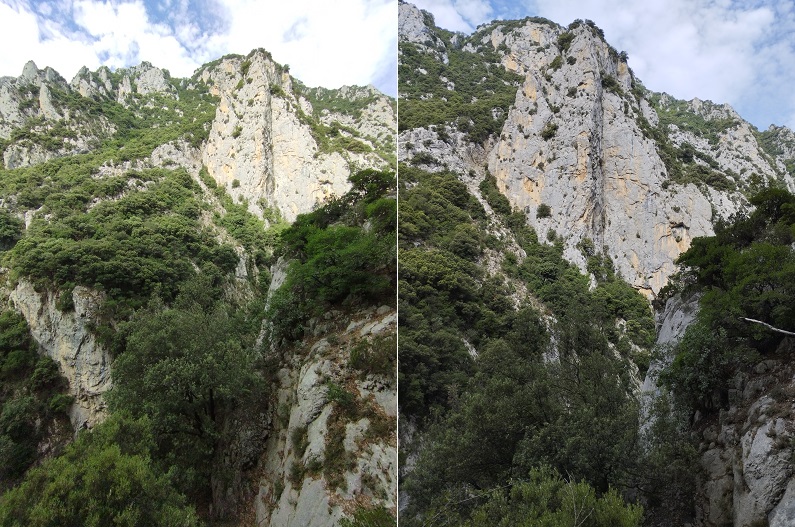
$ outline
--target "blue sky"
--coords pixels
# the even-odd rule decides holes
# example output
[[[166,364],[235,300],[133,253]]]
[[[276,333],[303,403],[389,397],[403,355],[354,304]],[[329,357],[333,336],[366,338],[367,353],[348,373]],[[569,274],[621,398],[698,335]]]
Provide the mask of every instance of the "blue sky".
[[[744,118],[763,130],[771,124],[786,125],[795,130],[795,2],[791,0],[759,0],[753,1],[717,0],[414,0],[416,5],[433,13],[438,26],[457,31],[470,32],[479,24],[496,19],[517,19],[529,16],[542,16],[564,25],[578,18],[593,20],[605,33],[606,38],[616,49],[627,51],[631,68],[650,90],[667,92],[680,99],[699,98],[732,105]]]
[[[396,50],[397,0],[130,0],[0,0],[0,75],[18,76],[27,61],[33,59],[40,68],[51,65],[69,81],[83,64],[93,70],[103,64],[114,68],[131,66],[146,60],[181,77],[190,76],[199,65],[229,53],[245,54],[260,46],[271,52],[276,61],[290,65],[292,74],[307,85],[334,88],[344,85],[372,84],[394,97],[396,90]]]

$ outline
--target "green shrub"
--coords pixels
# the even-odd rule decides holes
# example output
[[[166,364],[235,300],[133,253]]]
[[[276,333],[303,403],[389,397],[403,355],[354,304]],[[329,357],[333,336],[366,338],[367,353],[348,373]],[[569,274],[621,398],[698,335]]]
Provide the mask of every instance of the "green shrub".
[[[560,49],[564,52],[568,51],[574,39],[575,35],[572,31],[569,31],[562,33],[558,36],[557,40],[557,44]]]
[[[538,219],[547,218],[551,216],[551,208],[546,204],[542,203],[538,205],[536,215]]]
[[[396,375],[396,359],[397,355],[396,340],[395,336],[378,336],[370,340],[364,339],[359,341],[351,348],[349,362],[350,367],[366,374],[368,373],[383,376],[393,380]]]
[[[344,518],[340,520],[340,527],[395,527],[397,524],[396,518],[384,507],[378,507],[370,509],[360,507],[354,513],[352,518]]]
[[[550,121],[544,127],[541,132],[541,136],[544,140],[548,140],[555,137],[556,133],[558,129],[558,125]]]
[[[355,396],[344,388],[333,382],[327,382],[327,391],[328,401],[336,403],[346,412],[353,412],[355,409],[355,402],[356,404]]]

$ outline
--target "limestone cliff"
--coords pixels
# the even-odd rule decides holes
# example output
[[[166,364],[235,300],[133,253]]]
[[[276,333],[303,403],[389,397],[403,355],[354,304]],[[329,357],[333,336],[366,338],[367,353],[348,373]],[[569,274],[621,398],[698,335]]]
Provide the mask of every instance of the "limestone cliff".
[[[696,413],[692,426],[699,445],[698,455],[700,464],[698,491],[695,501],[695,524],[708,527],[758,525],[789,526],[795,517],[795,485],[791,464],[795,434],[795,406],[791,397],[795,390],[795,369],[791,361],[792,343],[785,340],[779,349],[755,366],[754,370],[735,376],[729,389],[730,407],[716,415]],[[643,386],[642,393],[646,404],[660,395],[660,389],[657,385],[657,374],[674,359],[665,350],[678,341],[695,318],[698,307],[697,298],[686,299],[670,298],[659,315],[658,345],[663,352],[659,361],[653,362]]]
[[[5,250],[34,230],[48,228],[67,214],[80,217],[136,193],[146,194],[164,174],[184,176],[178,185],[198,199],[189,212],[174,213],[184,202],[158,203],[153,207],[170,207],[188,244],[205,243],[204,252],[187,266],[200,272],[200,256],[223,264],[225,274],[216,276],[230,302],[248,300],[266,290],[277,230],[265,234],[263,229],[287,222],[350,189],[349,176],[362,168],[395,169],[396,103],[372,87],[311,88],[303,85],[262,49],[245,56],[230,55],[201,67],[190,79],[177,79],[149,63],[119,70],[82,68],[69,84],[49,67],[41,71],[31,61],[18,78],[0,78],[0,147],[3,157],[0,209],[18,232]],[[389,375],[365,375],[350,362],[350,352],[376,346],[393,358],[396,315],[393,308],[359,305],[353,313],[332,312],[313,323],[311,337],[289,349],[273,349],[266,361],[274,368],[272,400],[260,408],[241,408],[229,416],[224,445],[215,461],[235,477],[212,480],[212,516],[256,518],[257,524],[334,525],[361,508],[379,507],[394,515],[396,488],[396,379]],[[106,416],[103,394],[111,388],[111,358],[96,336],[99,323],[115,330],[133,310],[111,321],[115,299],[101,285],[61,283],[51,275],[30,277],[13,268],[9,271],[10,307],[24,315],[39,351],[55,359],[75,400],[69,411],[74,429],[91,428]],[[254,247],[232,230],[258,228],[248,240],[262,236]],[[276,263],[271,290],[278,289],[283,278]],[[234,208],[239,224],[224,223],[224,217]],[[119,232],[122,245],[137,234]],[[114,187],[97,195],[93,191],[105,185]],[[142,208],[128,219],[139,223]],[[65,204],[64,193],[78,198]],[[247,209],[265,222],[243,213]],[[152,178],[138,176],[150,170]]]
[[[26,318],[32,335],[44,353],[54,359],[69,382],[69,392],[75,399],[69,411],[72,426],[76,430],[92,426],[104,418],[106,405],[101,396],[111,387],[110,366],[110,357],[97,340],[90,327],[104,296],[79,285],[70,292],[74,309],[66,313],[57,307],[58,293],[37,292],[31,282],[22,279],[10,295],[11,302]]]
[[[498,188],[545,243],[563,243],[565,257],[586,271],[586,255],[577,246],[586,238],[614,264],[621,277],[653,300],[677,270],[675,261],[695,237],[713,234],[716,222],[749,209],[747,197],[767,185],[795,190],[792,174],[795,163],[795,135],[784,126],[759,131],[727,105],[694,99],[686,102],[646,89],[630,70],[630,59],[610,46],[593,22],[577,20],[567,27],[539,18],[485,24],[468,36],[435,27],[432,15],[400,2],[400,117],[399,160],[429,171],[453,170],[477,197],[476,187],[488,175],[495,176]],[[698,438],[701,469],[693,521],[698,526],[787,525],[793,519],[792,439],[792,367],[786,340],[781,349],[733,382],[730,409],[714,416],[695,415],[691,432]],[[670,301],[658,316],[657,343],[660,350],[675,344],[695,317],[697,301]],[[661,357],[651,363],[641,392],[652,397],[658,394],[657,375],[670,358]],[[503,255],[489,255],[478,264],[493,273]]]
[[[361,100],[355,89],[345,88],[335,93],[335,98],[362,102],[359,118],[339,112],[327,112],[318,116],[329,131],[311,125],[310,116],[316,111],[309,99],[309,90],[302,89],[283,67],[272,61],[267,53],[258,50],[247,57],[228,57],[218,64],[200,69],[196,76],[198,81],[209,85],[211,93],[219,97],[220,101],[207,143],[203,149],[203,161],[212,177],[236,198],[248,200],[250,210],[261,215],[263,208],[276,209],[286,221],[293,221],[298,214],[307,212],[330,197],[344,193],[350,187],[346,179],[354,169],[387,167],[387,161],[377,151],[383,151],[379,139],[383,138],[387,144],[394,144],[394,113],[386,98],[373,89],[364,89],[373,100]],[[338,134],[334,140],[324,136],[325,132]]]
[[[401,4],[401,42],[433,60],[442,61],[451,53],[482,55],[485,68],[501,67],[520,75],[500,132],[479,143],[461,134],[460,122],[404,129],[399,138],[399,156],[434,170],[447,167],[463,174],[472,173],[482,178],[487,171],[496,177],[500,188],[515,207],[523,211],[541,239],[563,239],[567,258],[585,269],[585,260],[576,245],[586,237],[611,257],[622,277],[651,298],[657,294],[675,270],[674,261],[694,237],[712,234],[714,222],[746,208],[745,193],[767,182],[795,189],[786,165],[787,157],[784,141],[764,136],[727,106],[696,100],[685,102],[646,90],[632,72],[625,57],[608,44],[594,25],[577,21],[567,28],[543,19],[492,23],[479,27],[473,35],[447,35],[432,24],[432,18],[408,4]],[[424,79],[424,90],[400,93],[402,99],[447,100],[443,93],[452,89],[450,78]],[[413,55],[404,59],[404,70],[420,78],[428,74]]]
[[[40,71],[33,61],[29,61],[18,78],[6,77],[0,78],[0,148],[3,152],[3,166],[10,168],[29,166],[57,157],[82,153],[98,146],[102,138],[115,133],[115,127],[103,116],[70,104],[70,86],[56,71],[48,67]]]
[[[362,374],[349,366],[353,350],[366,346],[382,347],[386,353],[394,353],[396,318],[394,309],[383,305],[346,316],[339,312],[329,312],[322,318],[311,321],[312,335],[284,358],[277,379],[274,427],[266,445],[263,460],[264,473],[259,485],[256,514],[258,524],[291,526],[312,525],[332,527],[359,507],[381,507],[394,511],[396,507],[397,481],[396,423],[397,415],[397,385],[393,375]]]

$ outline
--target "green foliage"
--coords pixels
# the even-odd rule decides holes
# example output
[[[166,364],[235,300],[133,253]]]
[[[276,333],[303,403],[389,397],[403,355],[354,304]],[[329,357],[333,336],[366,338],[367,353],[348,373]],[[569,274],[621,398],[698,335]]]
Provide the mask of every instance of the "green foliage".
[[[380,96],[366,88],[353,87],[354,91],[343,94],[340,89],[309,88],[294,79],[293,84],[296,98],[304,97],[312,104],[312,115],[306,115],[299,107],[297,110],[299,118],[311,128],[312,134],[318,145],[320,152],[361,153],[374,151],[394,168],[395,162],[395,144],[391,135],[381,142],[376,138],[363,136],[357,129],[343,124],[338,120],[329,121],[326,117],[321,122],[321,117],[337,114],[350,117],[355,121],[361,120],[364,110],[378,100]],[[397,110],[394,101],[390,99],[394,110]],[[370,142],[375,148],[364,142],[363,138]]]
[[[292,259],[284,285],[274,293],[270,303],[271,337],[277,340],[283,339],[292,340],[300,338],[303,333],[303,324],[309,317],[318,315],[331,304],[351,305],[363,301],[390,302],[393,297],[395,282],[395,207],[386,196],[394,187],[394,173],[365,170],[351,176],[352,189],[342,197],[332,200],[312,213],[300,215],[292,225],[280,233],[281,252]],[[366,230],[363,225],[369,219],[372,226]]]
[[[414,501],[407,517],[424,510],[425,518],[431,518],[435,506],[451,488],[466,495],[468,489],[482,489],[501,485],[539,464],[547,464],[578,479],[582,478],[604,493],[609,486],[621,483],[627,475],[624,471],[634,467],[637,405],[628,395],[632,387],[623,365],[613,359],[604,339],[583,318],[561,322],[561,360],[559,364],[544,364],[542,357],[545,341],[541,324],[535,325],[535,334],[525,338],[524,345],[510,345],[504,341],[492,341],[481,351],[478,368],[464,395],[460,396],[445,418],[431,429],[414,471],[407,479],[404,486]]]
[[[396,359],[397,355],[396,340],[395,336],[378,336],[371,340],[367,339],[360,340],[351,348],[350,353],[349,364],[352,368],[360,371],[366,374],[373,374],[382,376],[394,380],[396,376]]]
[[[359,508],[354,513],[353,518],[343,518],[340,522],[340,527],[393,527],[397,525],[396,519],[385,507],[377,507],[372,509],[364,508]]]
[[[621,87],[618,81],[614,76],[607,74],[603,73],[601,77],[601,83],[603,88],[612,93],[619,95],[622,93]]]
[[[759,354],[773,353],[785,336],[759,324],[751,323],[747,319],[758,320],[785,331],[795,330],[793,323],[795,311],[793,284],[795,277],[795,258],[791,246],[795,236],[795,197],[784,190],[768,189],[751,198],[751,203],[757,208],[749,215],[737,218],[730,224],[717,224],[715,236],[694,239],[690,249],[680,256],[679,263],[684,266],[683,281],[687,289],[702,293],[697,324],[690,326],[676,351],[676,358],[663,378],[689,407],[713,409],[725,406],[728,402],[728,384],[735,374],[754,362]]]
[[[13,247],[22,236],[22,232],[24,228],[24,222],[11,214],[5,210],[0,210],[0,250],[7,250]]]
[[[555,136],[558,129],[558,125],[551,121],[546,123],[541,133],[541,137],[545,140],[549,140]]]
[[[498,190],[495,177],[488,173],[478,187],[482,195],[494,212],[498,215],[513,234],[520,246],[537,242],[537,236],[532,227],[528,226],[524,213],[519,210],[511,210],[510,203],[506,197]]]
[[[65,412],[71,403],[71,397],[66,395],[67,383],[59,373],[57,365],[48,357],[38,355],[24,317],[12,311],[5,311],[0,316],[0,488],[17,481],[36,460],[38,443],[45,438],[45,431],[56,421],[67,422]],[[51,436],[52,445],[57,449],[60,438]]]
[[[327,396],[329,401],[335,403],[344,411],[350,414],[355,411],[355,399],[354,395],[343,387],[330,381],[327,385]]]
[[[551,209],[548,204],[541,203],[537,208],[537,213],[536,211],[537,218],[541,219],[550,217],[551,215]]]
[[[213,234],[202,227],[199,221],[200,204],[198,186],[184,170],[169,171],[160,169],[152,169],[139,173],[130,173],[129,177],[140,182],[151,182],[145,189],[131,191],[117,201],[103,201],[84,213],[82,207],[60,206],[51,193],[46,202],[62,213],[48,221],[38,217],[10,253],[12,266],[19,275],[30,277],[36,284],[47,286],[85,285],[105,291],[113,302],[105,304],[105,309],[115,309],[117,321],[145,303],[155,290],[167,300],[172,299],[180,283],[195,275],[194,264],[217,275],[233,271],[238,261],[229,257],[229,249],[218,245]]]
[[[568,51],[575,37],[574,33],[570,31],[562,33],[558,36],[557,40],[557,44],[561,51],[566,52]]]
[[[660,119],[659,127],[663,130],[667,130],[669,124],[673,124],[681,129],[689,131],[706,139],[711,145],[718,145],[719,136],[739,124],[737,120],[730,118],[708,118],[690,109],[688,101],[678,100],[666,96],[664,104],[662,94],[656,94],[650,98],[650,102],[657,112]],[[715,105],[709,101],[706,101],[704,110],[705,114]]]
[[[108,422],[98,425],[94,431],[82,433],[74,444],[69,446],[62,456],[46,460],[38,467],[31,470],[20,485],[0,497],[0,525],[5,527],[77,525],[92,526],[116,525],[131,527],[157,525],[179,527],[199,526],[200,522],[194,510],[186,504],[185,498],[174,490],[167,477],[154,469],[148,455],[145,434],[146,424],[140,421],[120,422],[112,418]]]
[[[199,495],[208,491],[213,458],[223,439],[224,419],[239,404],[257,404],[258,393],[253,346],[258,330],[258,320],[247,321],[243,313],[216,299],[207,277],[201,277],[183,285],[173,307],[166,307],[155,297],[145,309],[139,310],[124,329],[126,349],[113,363],[114,390],[107,395],[110,411],[149,418],[155,443],[153,456],[166,471],[174,467],[176,485],[184,492]]]
[[[470,141],[480,143],[501,130],[522,79],[519,75],[508,71],[501,65],[499,54],[489,45],[482,45],[473,34],[470,42],[480,49],[474,52],[451,46],[446,50],[449,61],[445,64],[413,43],[401,42],[399,46],[400,63],[398,75],[401,98],[399,117],[399,130],[403,130],[434,125],[438,127],[454,123],[458,129],[465,133]],[[442,81],[442,76],[455,85],[455,90],[448,90],[447,83]],[[420,68],[428,73],[420,73]]]
[[[614,489],[598,497],[594,489],[585,481],[564,480],[555,470],[544,468],[530,470],[528,477],[516,480],[505,486],[479,492],[469,501],[475,504],[465,508],[460,506],[440,507],[436,521],[440,524],[456,524],[472,527],[531,525],[554,527],[565,527],[571,525],[593,527],[639,527],[643,518],[643,509],[640,505],[627,504]]]
[[[509,283],[501,277],[488,278],[478,265],[482,252],[453,251],[451,240],[464,231],[470,239],[486,238],[487,218],[457,176],[448,172],[430,173],[401,165],[399,324],[400,328],[399,398],[401,413],[424,428],[417,463],[401,484],[411,496],[409,510],[401,517],[411,524],[435,524],[440,517],[449,517],[451,524],[464,524],[477,501],[469,499],[477,489],[500,487],[540,465],[548,465],[605,493],[638,474],[642,453],[637,440],[638,408],[629,374],[630,342],[647,348],[654,339],[654,324],[647,300],[617,277],[609,259],[597,253],[593,243],[583,243],[583,250],[597,279],[597,287],[591,291],[589,278],[563,258],[563,244],[541,244],[526,223],[524,212],[513,211],[498,190],[495,179],[488,175],[480,185],[481,193],[496,214],[496,220],[511,231],[527,256],[520,260],[514,253],[505,257],[505,268],[513,281],[522,281],[533,303],[558,322],[548,330],[538,310],[523,304],[516,306]],[[461,499],[464,504],[450,512],[446,506]],[[617,359],[615,349],[625,355]]]
[[[499,190],[496,184],[496,178],[490,174],[488,174],[479,185],[479,189],[483,197],[495,213],[503,217],[506,217],[511,214],[512,210],[509,200]]]

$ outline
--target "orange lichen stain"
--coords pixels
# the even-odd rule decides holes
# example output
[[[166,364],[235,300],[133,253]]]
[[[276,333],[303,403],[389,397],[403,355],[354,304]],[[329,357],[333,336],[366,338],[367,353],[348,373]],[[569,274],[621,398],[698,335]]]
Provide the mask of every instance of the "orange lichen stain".
[[[691,243],[691,239],[688,232],[684,231],[681,235],[678,242],[675,238],[676,244],[680,254],[686,251],[690,248]]]
[[[633,269],[637,271],[640,267],[640,262],[639,258],[637,254],[633,249],[631,252],[630,261],[630,265],[631,265]]]
[[[506,55],[503,59],[502,63],[505,68],[510,71],[516,73],[520,71],[520,66],[512,55]]]
[[[545,181],[544,177],[540,177],[537,179],[533,179],[525,177],[522,185],[527,196],[534,204],[541,204],[541,194],[543,190]]]
[[[524,84],[523,88],[523,92],[526,97],[531,101],[536,101],[538,96],[537,91],[537,87],[535,82],[530,75],[528,76]]]

